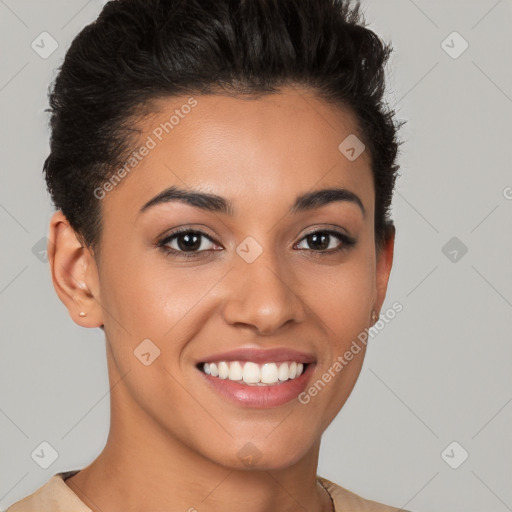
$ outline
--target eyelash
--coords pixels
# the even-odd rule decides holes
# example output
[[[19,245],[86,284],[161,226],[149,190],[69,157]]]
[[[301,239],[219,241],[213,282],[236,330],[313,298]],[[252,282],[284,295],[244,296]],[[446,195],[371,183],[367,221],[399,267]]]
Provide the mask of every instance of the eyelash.
[[[183,251],[169,248],[165,246],[180,235],[185,233],[198,235],[206,238],[210,241],[218,245],[214,240],[205,233],[201,231],[188,228],[183,228],[173,232],[161,240],[157,242],[156,246],[162,250],[166,255],[178,258],[191,259],[199,257],[202,253],[208,251]],[[356,239],[338,231],[326,229],[320,229],[306,234],[299,242],[299,243],[308,237],[312,235],[321,233],[330,235],[336,237],[342,242],[341,246],[335,249],[325,250],[318,250],[308,249],[312,252],[315,253],[319,256],[331,255],[335,253],[346,252],[356,245]],[[302,250],[306,249],[298,249]]]

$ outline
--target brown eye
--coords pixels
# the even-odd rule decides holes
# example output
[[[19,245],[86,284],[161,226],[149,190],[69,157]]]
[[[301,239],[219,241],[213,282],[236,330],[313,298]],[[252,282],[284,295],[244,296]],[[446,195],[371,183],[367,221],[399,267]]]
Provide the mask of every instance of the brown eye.
[[[188,251],[194,251],[200,248],[201,244],[201,237],[203,236],[198,234],[189,232],[190,233],[181,233],[176,236],[177,243],[179,250]]]
[[[211,247],[216,245],[212,239],[203,232],[189,229],[185,229],[176,231],[167,236],[156,245],[163,250],[169,255],[174,255],[177,257],[194,257],[201,256],[201,254],[213,250]]]
[[[320,230],[307,234],[300,242],[305,241],[308,247],[305,247],[307,250],[308,248],[316,252],[324,252],[329,254],[343,250],[347,250],[356,243],[355,239],[337,231],[329,230]],[[303,247],[299,247],[300,250],[305,248]]]

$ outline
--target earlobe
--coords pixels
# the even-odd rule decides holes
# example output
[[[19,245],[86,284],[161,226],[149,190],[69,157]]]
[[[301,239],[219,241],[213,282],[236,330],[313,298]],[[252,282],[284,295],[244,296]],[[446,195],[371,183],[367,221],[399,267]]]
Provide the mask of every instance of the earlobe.
[[[57,210],[53,215],[50,221],[47,252],[53,284],[59,297],[68,310],[73,321],[79,325],[86,327],[97,327],[103,325],[102,310],[99,303],[99,299],[90,290],[99,290],[97,279],[96,263],[89,249],[82,244],[62,212]]]

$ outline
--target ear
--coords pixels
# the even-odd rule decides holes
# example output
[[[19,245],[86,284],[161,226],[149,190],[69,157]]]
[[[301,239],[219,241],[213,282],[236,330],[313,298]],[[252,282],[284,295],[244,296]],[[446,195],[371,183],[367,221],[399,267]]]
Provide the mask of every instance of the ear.
[[[54,287],[60,299],[67,308],[74,322],[83,327],[99,327],[103,325],[103,314],[100,302],[98,272],[95,259],[90,250],[82,245],[73,229],[62,212],[57,210],[51,217],[49,230],[47,252]],[[86,316],[80,316],[80,312],[85,312]]]
[[[378,317],[387,292],[388,283],[393,261],[395,234],[395,226],[389,226],[387,239],[383,247],[377,252],[376,259],[376,293],[373,307]]]

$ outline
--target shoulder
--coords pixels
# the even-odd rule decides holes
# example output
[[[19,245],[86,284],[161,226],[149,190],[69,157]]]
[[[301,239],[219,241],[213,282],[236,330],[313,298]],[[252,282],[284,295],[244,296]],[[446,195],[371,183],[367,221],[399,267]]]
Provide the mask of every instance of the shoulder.
[[[320,482],[327,490],[333,499],[336,510],[336,512],[342,512],[350,510],[350,512],[410,512],[404,509],[386,505],[370,500],[364,498],[324,478],[317,476],[317,477]]]
[[[63,477],[71,476],[75,471],[68,471],[53,475],[45,484],[29,495],[9,506],[5,512],[92,512],[65,483]]]

